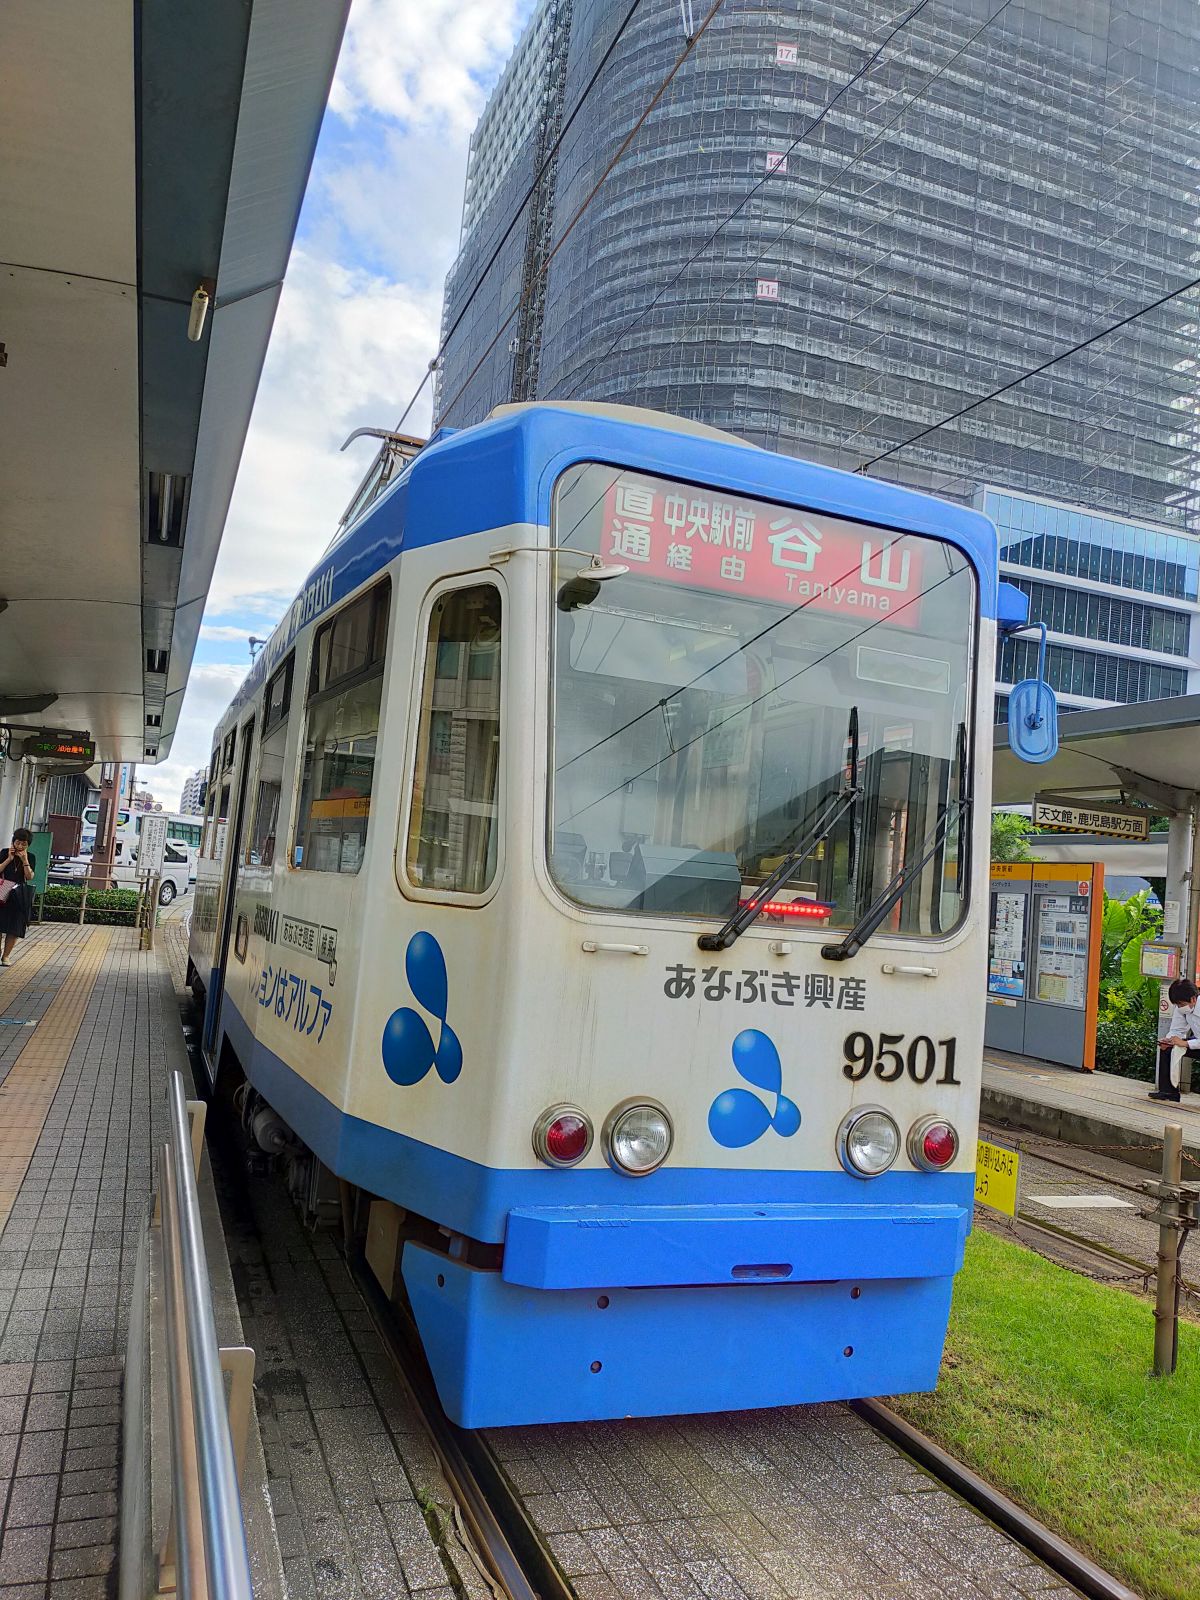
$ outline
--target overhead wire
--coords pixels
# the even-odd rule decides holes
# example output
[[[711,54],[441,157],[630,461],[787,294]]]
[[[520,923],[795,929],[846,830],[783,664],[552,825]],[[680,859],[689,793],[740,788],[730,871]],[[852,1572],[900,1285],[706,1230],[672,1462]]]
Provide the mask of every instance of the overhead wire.
[[[722,293],[705,303],[704,313],[689,326],[697,328],[712,308],[728,299],[732,291],[739,290],[746,279],[760,267],[765,257],[776,250],[779,244],[855,166],[859,164],[945,73],[1012,4],[1013,0],[1002,1],[984,21],[925,81],[882,126],[872,139],[837,171],[751,261],[749,269],[740,273]],[[565,398],[573,398],[582,382],[613,355],[627,336],[650,312],[741,209],[740,205],[713,232],[696,253],[657,294],[630,319],[606,350],[575,383]],[[912,21],[918,8],[914,8],[890,33],[881,49],[904,27]],[[749,200],[766,179],[776,175],[773,171],[757,182],[744,198],[742,204]],[[865,65],[838,93],[843,95],[866,70]],[[811,127],[788,147],[788,154],[809,135]],[[827,116],[832,103],[820,116]]]
[[[1200,288],[1200,277],[1196,277],[1170,291],[1074,344],[963,406],[860,464],[855,471],[863,475],[872,467],[979,408],[990,403],[1054,366],[1176,299]]]
[[[721,8],[725,0],[713,0],[712,5],[699,25],[614,154],[538,268],[536,278],[544,277],[551,263],[583,216],[610,175],[627,152],[646,121],[659,103],[677,74],[691,55]],[[493,351],[528,297],[530,289],[526,287],[471,370],[442,410],[443,418],[448,415]]]
[[[519,221],[535,191],[551,165],[572,125],[602,74],[643,0],[632,0],[621,22],[521,199],[449,329],[439,343],[438,349],[394,430],[399,431],[440,361],[446,349]]]

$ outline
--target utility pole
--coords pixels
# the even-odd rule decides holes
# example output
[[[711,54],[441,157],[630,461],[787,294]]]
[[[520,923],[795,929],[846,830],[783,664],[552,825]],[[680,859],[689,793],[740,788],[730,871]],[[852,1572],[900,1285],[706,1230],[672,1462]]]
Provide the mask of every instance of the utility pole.
[[[1149,1220],[1159,1222],[1159,1240],[1157,1258],[1153,1374],[1160,1377],[1174,1373],[1177,1363],[1179,1282],[1179,1260],[1186,1232],[1197,1224],[1198,1192],[1196,1186],[1182,1184],[1182,1125],[1168,1124],[1164,1129],[1162,1181],[1145,1183],[1141,1188],[1158,1201],[1157,1210],[1146,1214]]]
[[[115,835],[118,812],[118,786],[119,764],[104,763],[101,768],[100,797],[96,837],[88,879],[91,889],[111,888],[113,880],[112,873],[115,848]]]

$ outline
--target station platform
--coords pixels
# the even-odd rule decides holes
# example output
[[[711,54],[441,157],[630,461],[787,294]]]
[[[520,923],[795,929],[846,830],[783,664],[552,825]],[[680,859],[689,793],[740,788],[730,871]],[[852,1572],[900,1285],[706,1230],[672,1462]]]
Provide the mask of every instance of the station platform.
[[[1121,1158],[1133,1165],[1156,1171],[1160,1169],[1164,1124],[1175,1121],[1183,1126],[1184,1178],[1193,1180],[1200,1175],[1200,1093],[1185,1094],[1177,1105],[1148,1099],[1153,1084],[1109,1073],[1080,1071],[1036,1058],[1009,1054],[988,1048],[984,1054],[981,1117],[986,1124],[1017,1129]]]
[[[157,1151],[166,1137],[168,1079],[173,1070],[189,1071],[176,990],[161,950],[143,952],[132,929],[59,923],[33,926],[0,983],[0,1600],[105,1600],[117,1592],[124,1368],[139,1249],[150,1213]],[[206,1228],[217,1330],[226,1342],[242,1342],[236,1302],[217,1224]],[[247,1518],[252,1565],[270,1595],[270,1528]],[[247,1455],[247,1478],[265,1476],[256,1426]]]

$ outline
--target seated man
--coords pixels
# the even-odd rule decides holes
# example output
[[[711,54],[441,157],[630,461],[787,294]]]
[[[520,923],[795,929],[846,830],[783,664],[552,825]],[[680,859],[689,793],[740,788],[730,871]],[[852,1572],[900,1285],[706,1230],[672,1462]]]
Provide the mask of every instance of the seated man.
[[[1151,1099],[1174,1102],[1180,1101],[1180,1066],[1185,1053],[1193,1059],[1200,1059],[1200,1018],[1196,1014],[1196,1004],[1200,991],[1190,979],[1180,978],[1171,983],[1167,994],[1173,1006],[1166,1033],[1159,1041],[1159,1048],[1156,1087],[1149,1095]]]

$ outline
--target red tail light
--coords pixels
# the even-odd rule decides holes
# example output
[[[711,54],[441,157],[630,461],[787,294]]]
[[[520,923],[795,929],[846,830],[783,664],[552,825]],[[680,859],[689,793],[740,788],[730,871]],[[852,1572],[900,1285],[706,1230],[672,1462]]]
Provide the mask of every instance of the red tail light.
[[[549,1108],[539,1116],[533,1130],[533,1148],[539,1159],[551,1166],[566,1167],[576,1164],[586,1156],[594,1139],[592,1125],[586,1113],[571,1105],[556,1105]]]
[[[958,1154],[959,1140],[956,1130],[948,1121],[937,1117],[925,1117],[912,1126],[908,1138],[908,1153],[914,1165],[930,1171],[940,1170],[950,1165]]]

